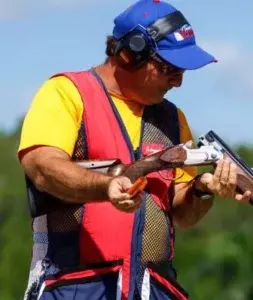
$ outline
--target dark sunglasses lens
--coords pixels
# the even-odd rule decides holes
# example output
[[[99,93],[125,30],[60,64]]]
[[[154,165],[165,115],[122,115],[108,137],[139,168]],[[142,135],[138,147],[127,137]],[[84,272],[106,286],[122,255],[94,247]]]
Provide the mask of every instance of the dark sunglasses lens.
[[[164,75],[169,75],[175,73],[184,73],[185,70],[177,67],[165,61],[159,57],[157,56],[154,57],[154,58],[157,63],[159,68]]]

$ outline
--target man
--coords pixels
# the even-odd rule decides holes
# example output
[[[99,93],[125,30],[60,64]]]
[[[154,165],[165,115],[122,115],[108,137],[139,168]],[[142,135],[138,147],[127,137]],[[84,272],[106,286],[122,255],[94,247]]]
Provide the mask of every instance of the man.
[[[200,68],[215,61],[214,57],[197,46],[192,28],[183,15],[168,3],[157,0],[140,0],[116,18],[113,36],[108,37],[105,63],[85,72],[57,74],[44,83],[36,95],[24,121],[18,155],[26,175],[29,200],[33,204],[39,201],[52,203],[58,199],[59,205],[45,214],[34,218],[33,224],[34,236],[34,245],[32,265],[26,299],[60,300],[65,299],[187,299],[187,294],[176,281],[176,275],[172,265],[174,242],[174,221],[180,228],[187,228],[196,224],[211,208],[214,196],[233,197],[242,203],[249,200],[249,191],[243,195],[235,194],[236,180],[236,166],[228,161],[220,161],[214,174],[205,173],[197,176],[195,167],[153,173],[149,175],[147,189],[132,198],[127,191],[133,184],[129,178],[122,176],[110,176],[84,168],[76,162],[82,160],[120,158],[125,164],[170,145],[186,142],[193,138],[183,112],[163,97],[172,88],[181,86],[185,71]]]

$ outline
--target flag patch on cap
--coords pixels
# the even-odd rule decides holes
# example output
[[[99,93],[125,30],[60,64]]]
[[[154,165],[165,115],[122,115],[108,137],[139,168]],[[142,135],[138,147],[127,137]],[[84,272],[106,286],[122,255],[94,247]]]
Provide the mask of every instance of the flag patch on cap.
[[[177,41],[182,41],[193,36],[194,36],[194,32],[191,26],[189,25],[184,25],[181,29],[174,33],[175,37]]]

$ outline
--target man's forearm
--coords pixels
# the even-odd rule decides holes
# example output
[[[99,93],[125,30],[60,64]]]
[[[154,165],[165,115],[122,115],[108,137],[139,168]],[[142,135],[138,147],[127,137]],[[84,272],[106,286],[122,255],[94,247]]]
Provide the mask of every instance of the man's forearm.
[[[37,164],[36,174],[28,174],[35,185],[40,191],[46,192],[68,203],[84,203],[90,201],[100,201],[107,200],[107,196],[108,186],[111,178],[109,176],[96,172],[85,169],[73,162],[58,158],[44,160]]]
[[[204,200],[194,197],[192,190],[193,182],[188,183],[183,183],[176,186],[175,196],[173,202],[174,206],[172,211],[175,222],[182,228],[186,228],[191,227],[198,223],[207,213],[213,205],[213,199]]]

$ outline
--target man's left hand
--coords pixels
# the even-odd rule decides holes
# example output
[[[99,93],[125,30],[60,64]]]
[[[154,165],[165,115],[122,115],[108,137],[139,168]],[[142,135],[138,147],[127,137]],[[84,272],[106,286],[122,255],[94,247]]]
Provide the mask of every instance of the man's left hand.
[[[237,171],[236,173],[237,168],[235,164],[228,159],[224,160],[220,160],[218,164],[214,174],[208,173],[204,173],[196,179],[195,186],[199,190],[212,193],[217,196],[224,198],[233,198],[242,203],[248,203],[251,195],[251,191],[247,191],[243,194],[236,193],[237,179]]]

